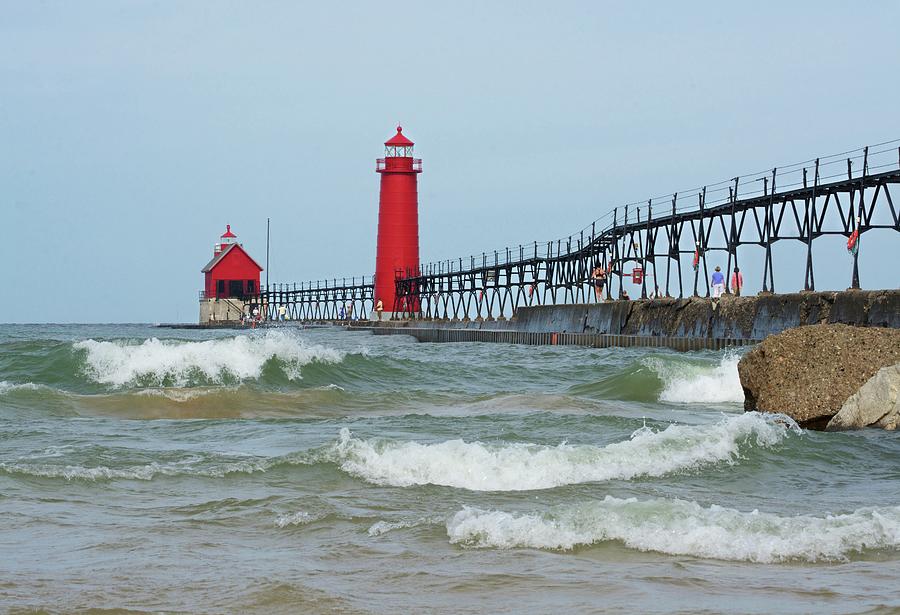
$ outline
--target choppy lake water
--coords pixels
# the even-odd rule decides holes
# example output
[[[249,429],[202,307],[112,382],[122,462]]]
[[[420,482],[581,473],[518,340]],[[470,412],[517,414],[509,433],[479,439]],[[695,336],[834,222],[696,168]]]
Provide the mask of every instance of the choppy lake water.
[[[15,610],[73,611],[111,608],[138,612],[479,613],[616,612],[843,613],[900,610],[900,435],[876,430],[830,434],[799,430],[788,418],[743,412],[736,353],[678,353],[655,349],[597,349],[468,343],[423,345],[409,338],[338,330],[172,331],[137,325],[4,325],[0,338],[0,607]]]

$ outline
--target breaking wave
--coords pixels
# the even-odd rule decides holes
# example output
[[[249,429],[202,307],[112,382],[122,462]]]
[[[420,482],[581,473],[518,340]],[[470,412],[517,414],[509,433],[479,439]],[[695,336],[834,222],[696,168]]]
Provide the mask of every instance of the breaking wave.
[[[715,505],[704,507],[691,501],[655,499],[643,501],[606,496],[603,500],[543,514],[518,514],[465,507],[445,524],[451,543],[477,548],[512,548],[521,547],[568,550],[578,546],[618,540],[630,548],[676,555],[766,563],[796,560],[811,561],[846,560],[850,555],[868,550],[900,548],[900,507],[878,508],[861,508],[851,513],[819,517],[806,515],[782,516],[756,511],[744,512]]]
[[[38,391],[48,389],[49,387],[28,382],[29,383],[17,383],[6,381],[0,381],[0,395],[4,395],[12,392],[23,391]]]
[[[701,365],[680,361],[663,360],[657,357],[646,358],[641,362],[657,375],[663,383],[663,388],[659,395],[659,400],[664,402],[685,403],[741,403],[745,400],[737,368],[740,357],[737,353],[725,353],[717,365]]]
[[[312,362],[339,363],[344,357],[342,352],[325,346],[308,344],[295,334],[277,330],[260,335],[244,335],[228,338],[203,341],[180,341],[151,338],[138,343],[123,340],[113,341],[98,341],[90,339],[74,343],[74,350],[84,352],[84,372],[95,382],[116,387],[129,385],[152,386],[184,386],[200,384],[233,384],[241,381],[259,379],[269,362],[273,362],[288,379],[295,380],[301,378],[301,367]]]
[[[735,463],[749,446],[770,447],[778,444],[791,433],[799,433],[799,428],[787,416],[746,413],[707,426],[672,425],[659,432],[645,426],[635,431],[629,440],[604,446],[585,445],[491,444],[453,440],[434,444],[358,439],[344,427],[333,451],[337,462],[344,471],[373,483],[400,486],[433,484],[477,491],[511,491],[544,489],[570,484],[642,477],[654,477],[722,462]]]

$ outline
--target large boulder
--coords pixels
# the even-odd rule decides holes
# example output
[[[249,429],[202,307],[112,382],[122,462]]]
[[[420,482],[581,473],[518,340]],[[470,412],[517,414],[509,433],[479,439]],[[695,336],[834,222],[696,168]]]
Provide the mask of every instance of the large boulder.
[[[822,430],[849,398],[881,368],[900,362],[900,330],[888,328],[860,327],[837,324],[800,326],[768,337],[744,356],[739,363],[738,369],[745,396],[745,411],[777,412],[789,415],[803,427]]]
[[[870,425],[889,430],[896,429],[900,420],[900,363],[882,368],[855,393],[849,397],[840,410],[827,424],[826,430],[831,431],[862,428]]]

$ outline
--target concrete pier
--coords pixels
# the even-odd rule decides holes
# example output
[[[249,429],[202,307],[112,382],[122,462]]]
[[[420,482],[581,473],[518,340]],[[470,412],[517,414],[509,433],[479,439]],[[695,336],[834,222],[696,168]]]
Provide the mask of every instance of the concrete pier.
[[[378,335],[402,334],[411,335],[424,342],[476,341],[505,343],[578,345],[599,347],[616,346],[667,347],[680,350],[714,349],[751,344],[789,328],[818,323],[840,323],[852,325],[900,328],[900,289],[874,291],[808,292],[777,295],[766,294],[744,297],[726,296],[717,301],[696,297],[681,299],[665,298],[592,304],[541,306],[521,308],[511,320],[467,321],[417,320],[351,323],[350,329],[367,329]]]

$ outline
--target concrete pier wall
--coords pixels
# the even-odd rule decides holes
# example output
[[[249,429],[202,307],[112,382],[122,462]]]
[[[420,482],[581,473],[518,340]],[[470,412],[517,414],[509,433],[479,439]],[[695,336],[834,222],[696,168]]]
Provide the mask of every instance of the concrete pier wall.
[[[709,298],[661,299],[628,301],[614,301],[597,304],[542,306],[521,308],[512,320],[471,321],[415,320],[353,323],[350,328],[370,329],[377,334],[409,334],[423,341],[492,341],[512,343],[571,344],[594,346],[664,346],[684,350],[749,344],[789,328],[810,324],[829,323],[900,328],[900,290],[877,291],[807,292],[779,295],[767,294],[745,297],[726,296],[715,302]]]
[[[199,323],[202,325],[208,325],[212,326],[228,324],[239,324],[241,319],[241,314],[245,312],[247,308],[244,302],[238,299],[233,299],[204,299],[200,300],[200,306]]]

